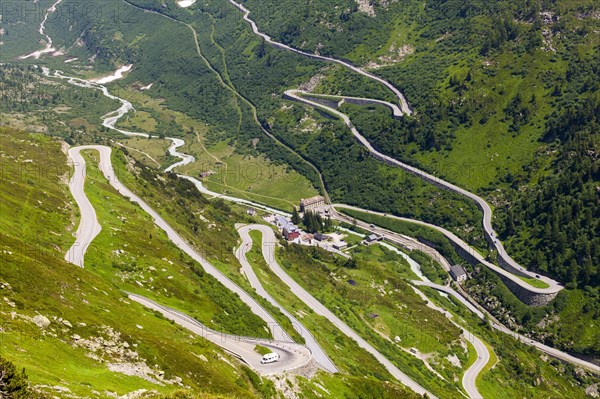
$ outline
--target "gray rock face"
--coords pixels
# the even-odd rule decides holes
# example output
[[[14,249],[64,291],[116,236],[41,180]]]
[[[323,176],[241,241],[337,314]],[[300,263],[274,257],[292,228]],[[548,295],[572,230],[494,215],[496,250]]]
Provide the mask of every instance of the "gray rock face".
[[[46,317],[42,315],[37,315],[33,317],[33,321],[39,328],[44,329],[48,327],[51,323],[49,319]]]

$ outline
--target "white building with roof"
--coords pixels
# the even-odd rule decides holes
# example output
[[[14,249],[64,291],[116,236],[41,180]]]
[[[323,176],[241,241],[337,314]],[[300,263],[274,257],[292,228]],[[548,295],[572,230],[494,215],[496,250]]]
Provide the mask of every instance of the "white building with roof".
[[[312,211],[324,205],[325,205],[325,201],[323,197],[321,196],[316,196],[306,199],[301,199],[300,204],[300,211],[303,212]]]
[[[450,274],[453,279],[457,282],[462,282],[467,280],[468,276],[466,272],[461,265],[455,265],[450,267]]]

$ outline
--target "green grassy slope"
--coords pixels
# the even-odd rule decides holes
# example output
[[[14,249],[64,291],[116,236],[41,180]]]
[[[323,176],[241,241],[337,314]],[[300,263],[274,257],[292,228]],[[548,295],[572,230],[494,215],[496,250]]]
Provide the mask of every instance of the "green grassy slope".
[[[277,301],[295,314],[312,333],[342,373],[342,379],[322,372],[310,380],[304,380],[299,383],[308,398],[320,397],[325,393],[333,397],[346,397],[350,396],[365,397],[372,395],[383,398],[394,397],[409,397],[414,396],[402,386],[390,380],[391,376],[377,361],[374,357],[362,349],[352,340],[338,330],[332,323],[317,315],[291,292],[287,287],[270,269],[265,262],[261,250],[262,237],[260,232],[254,231],[250,233],[254,243],[252,249],[248,252],[247,257],[262,284]]]
[[[446,356],[452,354],[457,355],[463,365],[467,362],[466,355],[462,350],[454,327],[437,312],[431,310],[407,286],[403,275],[408,267],[402,259],[393,253],[377,246],[358,247],[353,264],[356,268],[345,267],[343,261],[334,259],[330,254],[291,245],[278,251],[278,260],[295,279],[348,323],[366,337],[406,372],[418,381],[444,397],[452,397],[453,392],[448,385],[434,387],[431,378],[423,377],[426,372],[421,362],[405,354],[398,346],[409,348],[413,346],[428,356],[428,362],[448,381],[452,381],[455,375],[461,375],[461,370],[449,364]],[[459,315],[455,320],[490,344],[499,359],[493,368],[482,375],[477,384],[485,398],[515,398],[562,397],[566,396],[585,397],[584,389],[596,381],[598,377],[588,376],[580,378],[575,368],[549,360],[536,351],[492,329],[468,312],[463,306],[443,297],[432,290],[425,293],[430,297],[443,302],[443,307]],[[391,343],[396,335],[402,339],[399,344]],[[348,283],[349,278],[358,283],[354,287]],[[367,316],[373,313],[379,314],[374,320]]]
[[[597,323],[598,277],[598,205],[593,194],[599,173],[597,156],[598,68],[595,55],[598,49],[597,6],[592,1],[526,2],[438,1],[377,4],[371,17],[353,2],[337,0],[308,7],[290,2],[245,2],[266,32],[294,45],[313,51],[320,42],[324,53],[336,55],[373,69],[404,90],[416,114],[397,123],[383,118],[379,110],[371,108],[361,121],[361,109],[348,107],[363,131],[380,149],[476,191],[490,200],[496,211],[496,224],[510,254],[532,269],[556,277],[584,296],[579,327],[588,326],[587,319]],[[138,0],[134,4],[164,13],[189,24],[197,31],[201,56],[195,53],[192,30],[180,23],[136,9],[120,1],[105,2],[105,13],[84,18],[57,18],[47,28],[60,45],[71,45],[85,30],[84,45],[71,50],[82,59],[71,67],[82,75],[92,65],[96,72],[131,62],[137,66],[119,86],[156,83],[155,98],[164,100],[166,106],[191,115],[210,125],[211,140],[229,143],[240,154],[267,155],[273,162],[286,162],[318,187],[316,173],[293,153],[269,141],[253,122],[251,109],[236,92],[256,105],[261,123],[295,151],[319,167],[333,199],[400,215],[416,217],[449,227],[472,244],[484,246],[475,206],[371,160],[340,125],[313,111],[281,100],[283,89],[299,85],[318,73],[326,75],[317,90],[322,92],[367,93],[388,98],[381,88],[366,85],[360,77],[269,47],[253,36],[238,11],[224,1],[198,4],[184,11],[173,2]],[[596,343],[576,350],[598,357]],[[575,346],[568,338],[552,340],[568,350]],[[163,123],[175,134],[185,134],[176,124]],[[45,60],[50,65],[65,67],[60,57]],[[85,61],[93,52],[99,55],[94,63]],[[236,191],[256,200],[261,197]]]
[[[191,315],[206,325],[216,330],[247,336],[268,337],[269,333],[264,323],[254,315],[246,305],[242,304],[236,295],[226,290],[210,276],[206,275],[196,263],[171,243],[164,232],[153,224],[150,216],[116,192],[109,184],[97,168],[96,151],[90,151],[86,156],[89,183],[86,183],[86,193],[94,206],[103,229],[99,235],[90,246],[86,255],[86,267],[127,292],[133,292],[146,296]]]
[[[99,396],[93,392],[113,392],[122,395],[139,389],[167,393],[182,389],[176,377],[194,393],[208,392],[237,396],[252,397],[256,392],[247,374],[226,357],[218,348],[180,328],[125,298],[118,281],[111,282],[93,268],[81,269],[63,261],[64,253],[74,239],[69,234],[75,227],[77,216],[66,187],[69,171],[60,143],[44,136],[26,134],[3,127],[0,131],[2,158],[1,222],[2,266],[0,272],[1,288],[4,299],[0,304],[2,356],[27,369],[31,382],[56,395],[62,396],[66,392],[79,396]],[[113,370],[136,367],[146,371],[139,376],[125,374]],[[220,305],[214,300],[204,300],[205,307],[217,310]],[[127,242],[132,251],[138,251],[134,240]],[[62,393],[53,387],[63,387],[69,390]],[[248,314],[250,326],[256,317]],[[172,382],[159,384],[161,377]],[[211,294],[206,288],[200,296]],[[99,249],[103,243],[101,239],[95,246]],[[246,314],[238,307],[239,317]],[[237,302],[230,298],[228,307]],[[109,253],[111,248],[104,248],[103,253]],[[135,210],[128,215],[135,219]],[[112,231],[106,224],[105,231]],[[114,195],[107,189],[106,195]]]

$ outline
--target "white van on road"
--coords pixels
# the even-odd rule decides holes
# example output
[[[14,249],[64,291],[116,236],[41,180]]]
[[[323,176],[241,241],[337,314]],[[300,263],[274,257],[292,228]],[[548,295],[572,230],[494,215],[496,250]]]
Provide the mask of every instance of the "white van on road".
[[[271,353],[265,354],[261,360],[261,364],[276,362],[279,360],[279,354],[273,352]]]

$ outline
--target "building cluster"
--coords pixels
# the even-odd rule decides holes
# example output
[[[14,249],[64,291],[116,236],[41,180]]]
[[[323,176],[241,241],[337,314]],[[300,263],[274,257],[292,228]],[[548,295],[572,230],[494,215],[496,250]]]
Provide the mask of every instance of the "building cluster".
[[[302,245],[314,245],[350,258],[348,254],[340,252],[349,245],[344,241],[345,236],[337,233],[324,234],[319,232],[312,234],[304,231],[292,221],[300,222],[298,215],[295,210],[292,219],[284,216],[273,214],[263,219],[278,227],[283,237],[289,242]],[[310,198],[300,200],[300,210],[304,213],[308,212],[313,213],[320,211],[328,212],[322,208],[325,204],[325,199],[321,196],[317,196]],[[455,265],[450,268],[450,276],[458,283],[468,280],[468,276],[462,265]],[[382,241],[384,237],[378,234],[370,234],[362,240],[362,245],[371,245]],[[253,209],[249,208],[248,213],[252,215],[256,214]]]
[[[343,249],[347,248],[347,243],[343,240],[339,234],[325,234],[317,232],[313,234],[305,232],[298,226],[293,223],[289,218],[278,215],[272,215],[264,219],[269,222],[275,224],[279,229],[283,237],[289,242],[304,245],[314,245],[329,250],[341,251]]]
[[[293,241],[300,238],[302,232],[300,228],[294,224],[287,218],[279,215],[274,215],[275,223],[281,230],[281,232],[285,239],[289,241]]]

